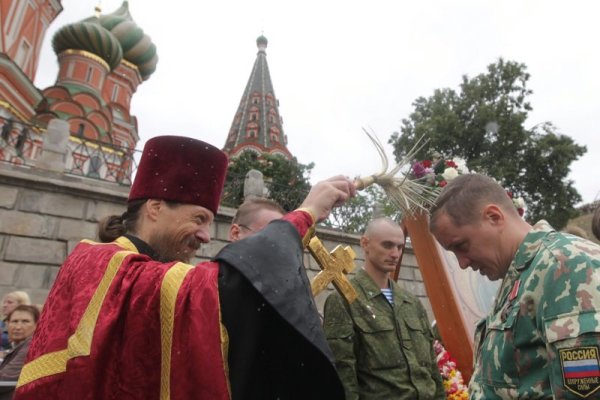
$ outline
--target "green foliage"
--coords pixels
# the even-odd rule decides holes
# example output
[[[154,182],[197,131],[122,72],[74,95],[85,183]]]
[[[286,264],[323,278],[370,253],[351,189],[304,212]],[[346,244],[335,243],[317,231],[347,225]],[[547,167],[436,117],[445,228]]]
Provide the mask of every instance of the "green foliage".
[[[399,213],[379,187],[373,185],[360,192],[353,198],[340,207],[334,208],[328,219],[321,224],[327,227],[341,230],[347,233],[359,234],[363,233],[370,220],[374,217],[375,207],[378,208],[377,216],[386,216],[398,221],[401,219]]]
[[[310,172],[314,166],[314,162],[307,165],[299,163],[294,159],[290,161],[279,155],[264,154],[259,157],[253,152],[247,151],[231,160],[228,169],[223,195],[222,204],[226,206],[237,208],[243,201],[243,188],[245,176],[249,170],[254,169],[263,173],[265,184],[269,191],[268,197],[277,202],[287,211],[293,210],[299,206],[311,188],[309,181]]]
[[[389,142],[394,145],[394,153],[397,159],[408,151],[419,138],[423,136],[430,140],[417,156],[421,159],[428,158],[435,150],[447,157],[460,157],[466,160],[469,169],[492,176],[517,196],[522,196],[527,203],[527,220],[534,221],[544,218],[559,230],[577,213],[573,206],[582,199],[567,177],[571,164],[587,151],[585,147],[578,145],[569,137],[559,133],[557,128],[548,121],[528,129],[524,125],[531,107],[527,100],[532,91],[526,87],[530,76],[527,72],[525,64],[499,59],[496,63],[489,65],[486,73],[470,78],[464,75],[458,91],[450,89],[436,89],[430,98],[419,97],[413,104],[414,110],[408,118],[402,121],[401,132],[393,134]]]

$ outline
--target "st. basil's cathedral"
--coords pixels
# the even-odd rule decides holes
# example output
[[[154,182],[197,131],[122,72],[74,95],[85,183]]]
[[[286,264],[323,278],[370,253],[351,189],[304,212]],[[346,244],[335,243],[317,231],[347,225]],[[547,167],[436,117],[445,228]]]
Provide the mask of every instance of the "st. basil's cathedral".
[[[137,119],[131,112],[131,101],[139,85],[150,79],[157,69],[158,59],[157,49],[150,37],[135,22],[130,12],[127,0],[114,12],[103,15],[97,6],[95,15],[61,27],[52,38],[52,46],[58,60],[59,72],[54,85],[41,89],[34,85],[42,44],[47,28],[63,9],[60,0],[8,0],[0,3],[0,19],[2,30],[0,40],[0,161],[20,165],[35,165],[35,161],[40,155],[46,131],[53,120],[61,120],[68,124],[69,137],[65,173],[129,185],[134,165],[134,152],[140,137]],[[275,154],[291,159],[287,144],[266,58],[267,39],[261,35],[257,40],[258,53],[229,132],[222,135],[225,139],[224,151],[232,158],[246,151]],[[146,138],[158,133],[144,132]]]

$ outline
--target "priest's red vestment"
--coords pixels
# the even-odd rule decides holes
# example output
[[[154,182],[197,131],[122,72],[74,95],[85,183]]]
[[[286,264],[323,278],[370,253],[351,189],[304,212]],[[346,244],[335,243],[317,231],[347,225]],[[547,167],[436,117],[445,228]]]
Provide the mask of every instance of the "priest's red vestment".
[[[182,399],[186,398],[229,399],[223,359],[217,286],[218,263],[203,263],[195,267],[182,263],[159,263],[139,254],[131,242],[123,237],[111,244],[80,243],[62,266],[48,299],[18,383],[18,399],[59,399]]]

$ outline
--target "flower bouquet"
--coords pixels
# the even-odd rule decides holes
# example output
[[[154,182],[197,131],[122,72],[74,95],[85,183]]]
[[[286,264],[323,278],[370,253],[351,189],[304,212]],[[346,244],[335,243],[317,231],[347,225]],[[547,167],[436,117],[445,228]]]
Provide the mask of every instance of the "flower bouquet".
[[[437,339],[434,343],[434,347],[438,368],[442,377],[447,399],[452,400],[468,400],[469,396],[468,390],[463,380],[462,374],[457,368],[455,360],[451,357],[449,353]]]
[[[409,178],[430,187],[434,189],[435,197],[437,197],[442,188],[459,175],[470,173],[465,161],[460,158],[446,159],[442,158],[439,154],[435,154],[430,161],[429,159],[418,161],[414,161],[409,172]],[[510,198],[514,206],[521,217],[524,216],[526,206],[523,197],[515,197],[511,191],[507,190],[507,194]]]
[[[456,158],[445,160],[438,153],[430,160],[415,161],[412,165],[411,170],[409,173],[412,178],[420,181],[432,187],[442,188],[459,175],[469,173],[466,163],[463,159]]]
[[[374,145],[382,161],[382,170],[372,175],[355,177],[355,183],[357,190],[363,190],[375,183],[382,188],[393,205],[399,210],[408,215],[414,215],[420,212],[429,210],[435,203],[441,189],[459,175],[469,173],[465,160],[459,158],[445,159],[438,153],[430,160],[415,161],[415,156],[423,147],[428,142],[421,137],[396,165],[391,168],[384,147],[374,133],[363,129]],[[522,197],[516,200],[522,202]],[[518,204],[514,204],[519,209]]]
[[[407,175],[409,179],[419,183],[422,185],[431,189],[429,192],[424,192],[425,195],[430,195],[427,203],[432,204],[438,196],[442,188],[459,175],[470,173],[464,160],[459,158],[447,159],[442,158],[440,154],[435,154],[432,158],[418,161],[413,161]]]

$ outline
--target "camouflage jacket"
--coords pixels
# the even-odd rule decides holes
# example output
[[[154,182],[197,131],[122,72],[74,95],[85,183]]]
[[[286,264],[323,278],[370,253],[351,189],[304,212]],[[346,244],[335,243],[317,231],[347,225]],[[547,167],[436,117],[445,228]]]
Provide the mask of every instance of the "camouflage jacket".
[[[567,399],[598,398],[600,394],[600,246],[575,236],[554,231],[545,221],[539,221],[526,237],[517,252],[500,287],[493,309],[489,316],[478,324],[475,336],[476,352],[474,372],[470,385],[471,399]]]
[[[375,283],[362,268],[351,281],[357,292],[358,298],[349,306],[336,292],[329,296],[325,304],[324,313],[324,328],[327,339],[336,359],[336,365],[345,388],[347,400],[364,400],[385,399],[404,400],[445,399],[445,393],[432,346],[433,337],[425,310],[417,298],[403,290],[397,284],[390,282],[393,292],[394,306],[392,307]]]

